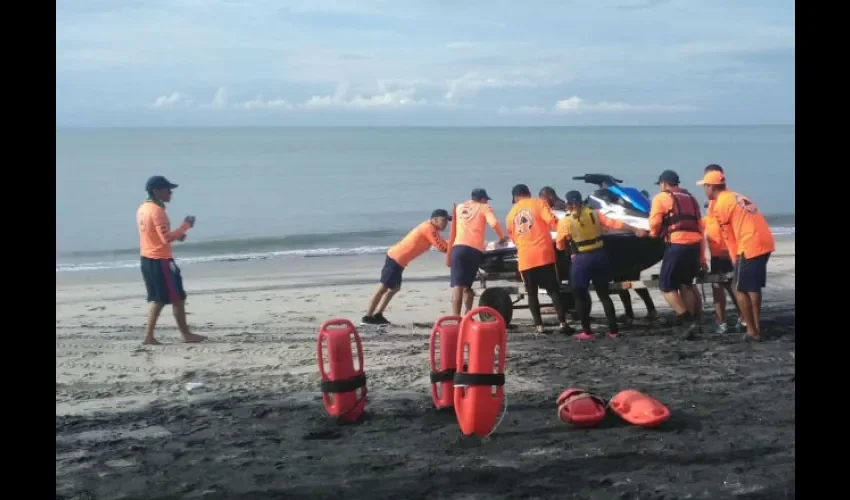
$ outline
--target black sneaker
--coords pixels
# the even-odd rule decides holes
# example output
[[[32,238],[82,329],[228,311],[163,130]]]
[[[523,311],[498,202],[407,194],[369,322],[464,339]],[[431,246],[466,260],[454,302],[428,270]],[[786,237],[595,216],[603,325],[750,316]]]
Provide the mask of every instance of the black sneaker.
[[[382,313],[378,313],[374,315],[373,314],[372,321],[373,319],[373,324],[383,325],[387,325],[391,324],[383,315]]]
[[[361,318],[361,325],[372,325],[377,324],[374,317],[366,315]]]

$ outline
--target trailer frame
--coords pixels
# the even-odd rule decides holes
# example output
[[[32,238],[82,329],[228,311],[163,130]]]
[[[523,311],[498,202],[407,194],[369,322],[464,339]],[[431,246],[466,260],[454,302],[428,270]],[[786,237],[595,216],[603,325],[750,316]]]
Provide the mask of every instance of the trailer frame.
[[[520,273],[516,271],[491,272],[479,270],[476,276],[477,287],[473,288],[479,297],[479,306],[491,307],[501,314],[507,325],[511,324],[514,310],[528,309],[527,296]],[[657,287],[659,283],[659,274],[651,274],[649,278],[631,281],[621,281],[611,283],[609,288],[611,292],[643,288]],[[699,285],[712,284],[721,284],[728,290],[733,278],[733,273],[703,273],[695,279],[694,284]],[[568,280],[562,280],[560,288],[563,303],[569,313],[575,311],[572,290]],[[541,303],[541,314],[554,314],[554,304],[551,300],[548,304]],[[489,286],[489,282],[507,282],[511,285]],[[545,290],[539,290],[538,294],[548,295]],[[589,290],[593,290],[592,284]]]

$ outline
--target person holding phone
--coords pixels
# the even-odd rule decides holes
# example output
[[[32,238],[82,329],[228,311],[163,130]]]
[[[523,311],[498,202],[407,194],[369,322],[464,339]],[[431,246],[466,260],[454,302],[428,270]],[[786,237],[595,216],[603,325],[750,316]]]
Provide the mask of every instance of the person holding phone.
[[[137,209],[137,223],[140,239],[140,256],[141,270],[147,293],[147,300],[149,304],[148,317],[143,345],[160,345],[154,334],[157,321],[165,305],[171,305],[183,342],[201,342],[205,337],[190,332],[186,318],[185,305],[186,293],[184,289],[180,270],[174,261],[171,246],[174,241],[184,241],[189,230],[195,223],[195,216],[187,216],[179,228],[171,231],[170,222],[165,210],[165,204],[171,201],[173,190],[179,186],[172,183],[162,176],[153,176],[146,182],[147,200]]]

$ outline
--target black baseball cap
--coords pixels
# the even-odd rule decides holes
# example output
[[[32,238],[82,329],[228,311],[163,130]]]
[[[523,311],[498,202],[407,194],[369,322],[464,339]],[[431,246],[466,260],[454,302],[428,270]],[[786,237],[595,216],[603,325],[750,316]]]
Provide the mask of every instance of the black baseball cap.
[[[471,193],[471,199],[476,201],[491,200],[485,189],[481,188],[474,188]]]
[[[572,191],[567,192],[565,196],[565,200],[566,204],[571,205],[577,205],[583,203],[583,198],[580,192],[575,190],[570,190]]]
[[[522,196],[531,196],[531,192],[528,186],[524,184],[517,184],[512,188],[511,193],[513,197]]]
[[[444,217],[448,220],[450,221],[452,220],[452,216],[447,211],[443,209],[437,209],[432,212],[431,217],[432,218],[440,217]]]
[[[151,191],[161,189],[173,189],[178,187],[178,185],[170,182],[163,176],[151,176],[147,181],[145,187],[146,191],[150,192]]]
[[[658,180],[655,184],[658,185],[662,182],[673,185],[677,185],[681,182],[678,175],[675,171],[669,170],[665,170],[659,175]]]

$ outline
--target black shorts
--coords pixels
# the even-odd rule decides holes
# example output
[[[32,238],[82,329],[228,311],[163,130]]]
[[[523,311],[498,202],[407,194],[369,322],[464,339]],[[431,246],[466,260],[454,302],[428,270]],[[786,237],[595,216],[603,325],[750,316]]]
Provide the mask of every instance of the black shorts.
[[[668,244],[665,250],[660,271],[659,282],[659,287],[662,292],[670,292],[678,290],[682,285],[693,285],[695,278],[700,274],[700,243],[693,244]]]
[[[526,269],[520,273],[528,294],[535,293],[540,289],[546,290],[550,294],[554,291],[560,291],[560,282],[556,266],[554,263]]]
[[[471,287],[474,281],[480,266],[483,260],[483,252],[475,248],[464,245],[455,245],[452,249],[450,260],[450,287]]]
[[[393,259],[387,255],[381,273],[380,281],[387,289],[396,289],[401,286],[404,268]]]
[[[734,270],[734,265],[730,259],[726,257],[711,257],[710,262],[710,269],[711,273],[715,274],[722,273],[732,273]]]
[[[751,258],[745,258],[740,255],[736,261],[734,283],[735,281],[735,290],[741,292],[758,292],[766,286],[766,267],[771,253],[767,253]]]
[[[145,257],[141,257],[141,270],[147,291],[147,301],[165,305],[180,302],[186,299],[186,293],[183,287],[181,271],[173,259],[154,259]]]

